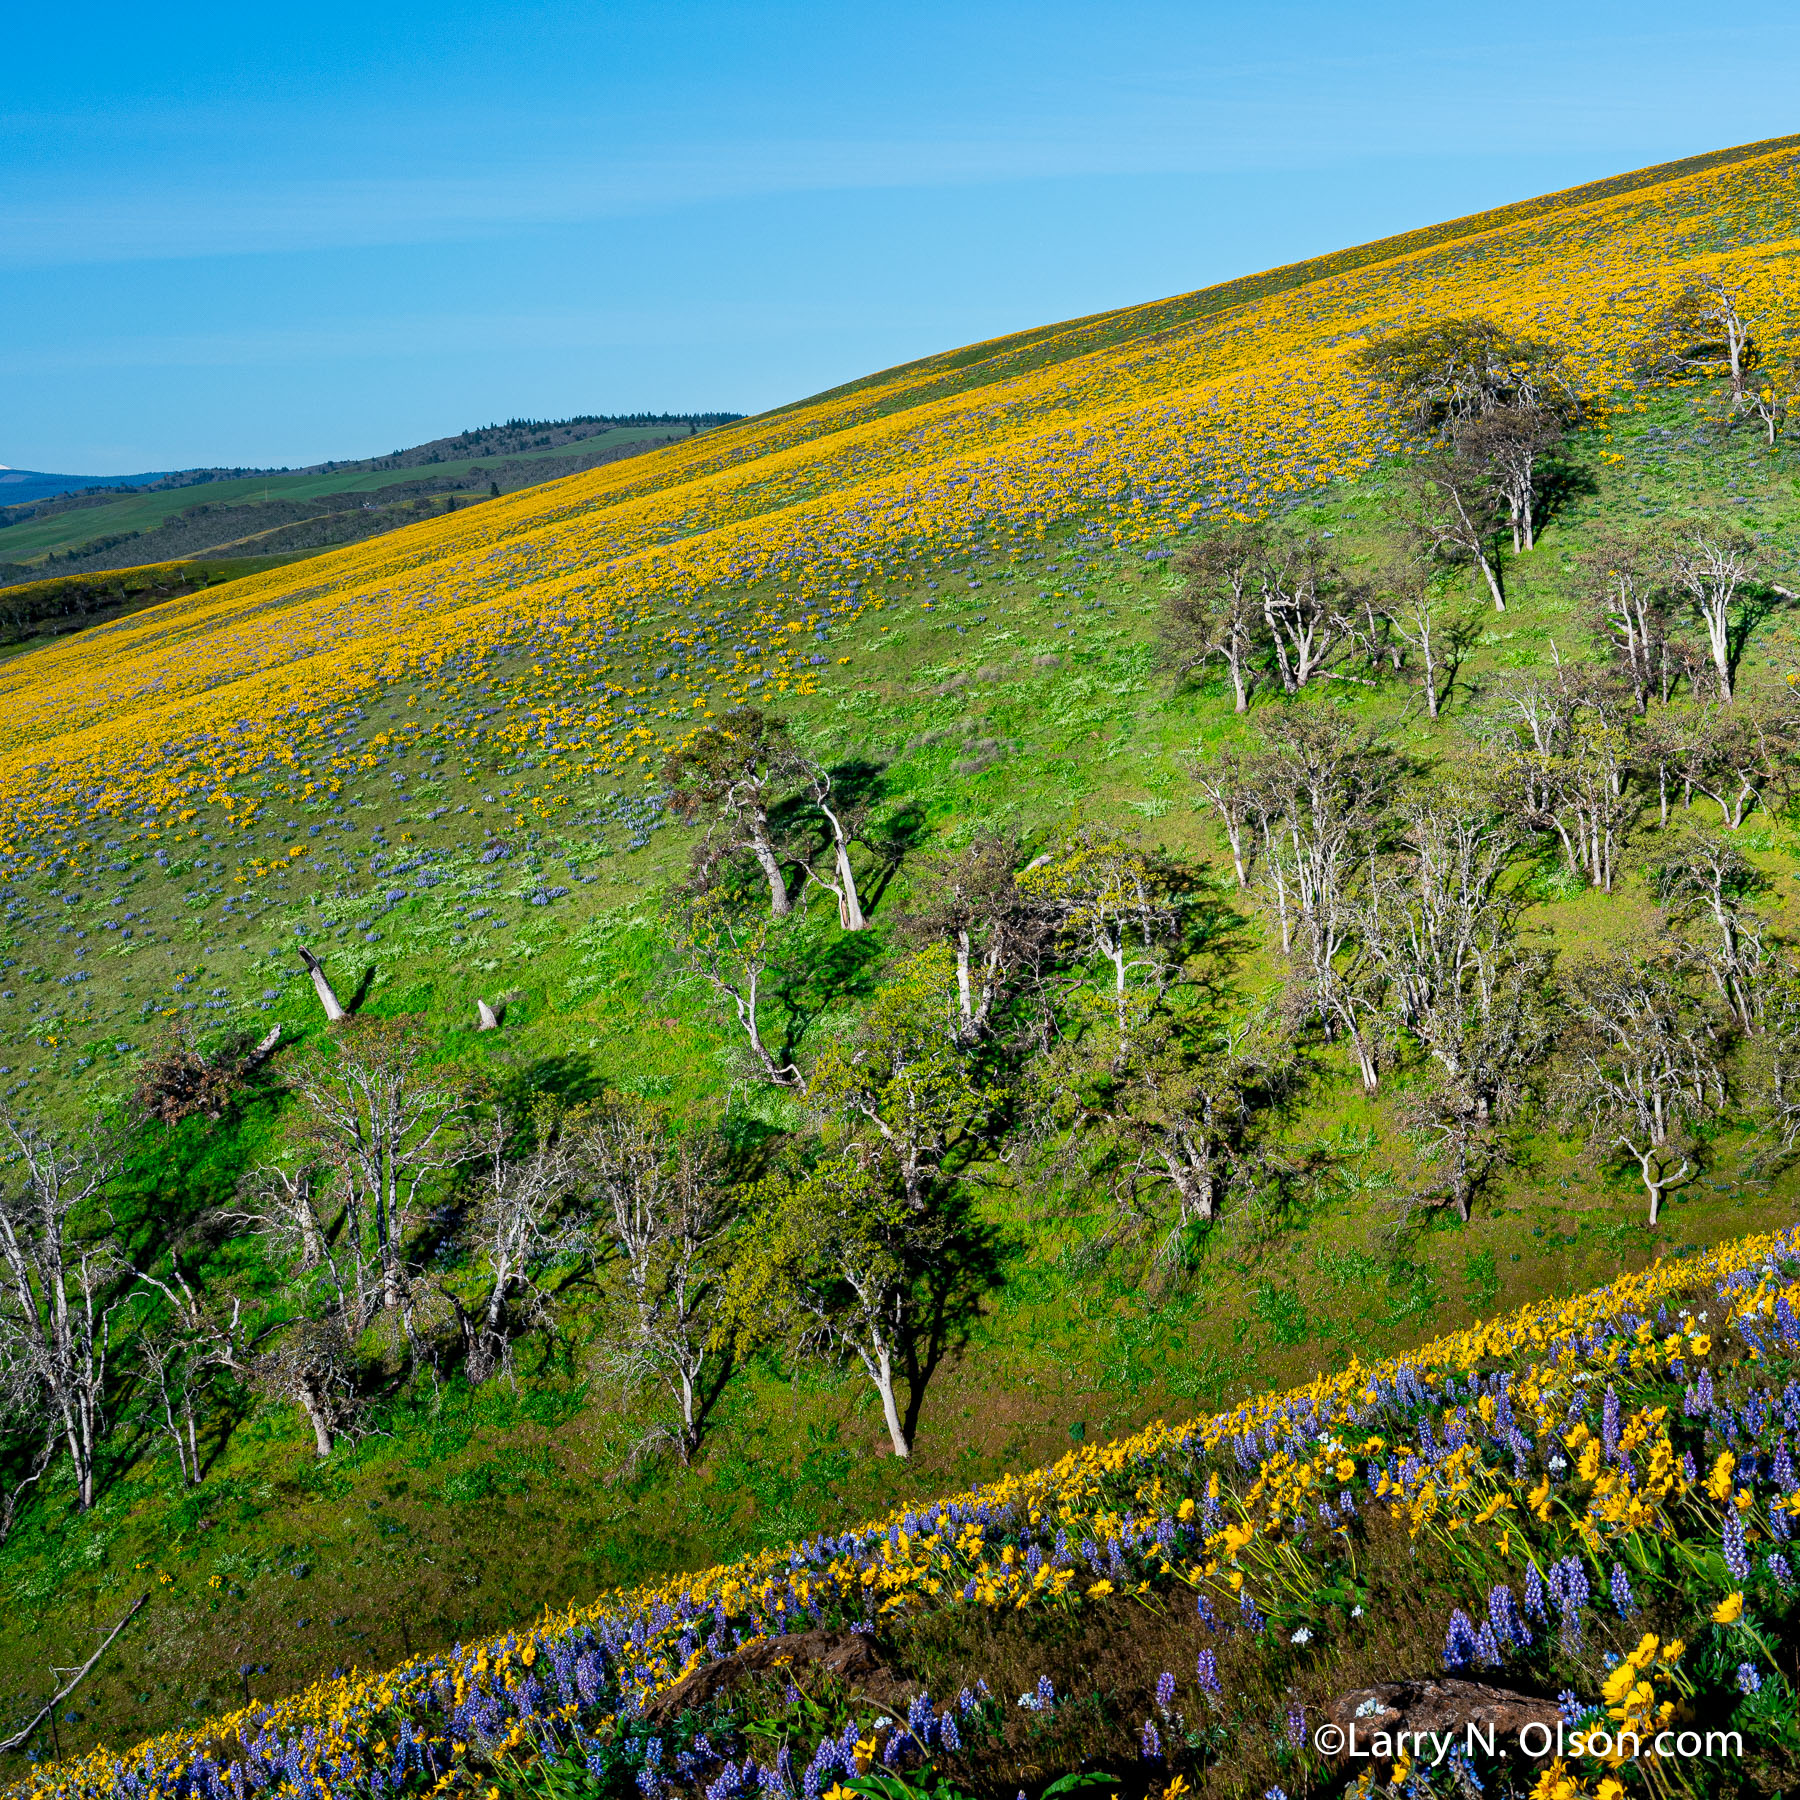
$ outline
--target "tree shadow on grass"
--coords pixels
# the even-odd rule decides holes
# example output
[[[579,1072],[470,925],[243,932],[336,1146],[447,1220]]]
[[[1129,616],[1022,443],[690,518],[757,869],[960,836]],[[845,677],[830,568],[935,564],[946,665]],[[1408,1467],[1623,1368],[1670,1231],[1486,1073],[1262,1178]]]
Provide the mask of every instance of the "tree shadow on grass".
[[[916,1272],[916,1302],[911,1324],[901,1343],[901,1364],[908,1392],[901,1425],[908,1443],[914,1443],[930,1381],[946,1359],[964,1349],[982,1315],[984,1300],[1003,1284],[1004,1239],[996,1226],[977,1218],[965,1200],[955,1200],[948,1238]]]
[[[794,1063],[810,1031],[823,1019],[853,1003],[867,1001],[875,991],[876,972],[885,955],[885,946],[871,933],[838,931],[822,946],[815,942],[770,971],[765,994],[781,1016],[781,1046],[776,1060],[782,1063]]]

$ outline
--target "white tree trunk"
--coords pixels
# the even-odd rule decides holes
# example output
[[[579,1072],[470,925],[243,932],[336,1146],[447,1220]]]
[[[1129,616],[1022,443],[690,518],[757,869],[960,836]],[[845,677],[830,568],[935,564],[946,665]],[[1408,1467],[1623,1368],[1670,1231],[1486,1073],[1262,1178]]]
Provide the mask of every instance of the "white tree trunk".
[[[304,946],[299,946],[299,954],[310,974],[316,992],[329,1022],[335,1023],[343,1019],[346,1015],[318,958]]]
[[[881,1398],[885,1422],[889,1431],[893,1453],[898,1459],[910,1458],[910,1450],[897,1407],[893,1381],[891,1359],[884,1345],[878,1352],[872,1373]]]

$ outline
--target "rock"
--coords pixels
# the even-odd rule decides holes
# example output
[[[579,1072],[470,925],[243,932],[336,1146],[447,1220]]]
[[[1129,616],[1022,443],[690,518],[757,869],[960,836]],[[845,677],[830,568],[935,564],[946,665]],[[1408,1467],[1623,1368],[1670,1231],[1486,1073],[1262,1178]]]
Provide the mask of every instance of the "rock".
[[[902,1711],[918,1689],[917,1684],[901,1679],[882,1659],[873,1641],[863,1634],[819,1629],[765,1639],[701,1666],[660,1694],[645,1710],[646,1721],[659,1728],[670,1725],[686,1711],[698,1709],[753,1676],[784,1666],[812,1665],[882,1705]]]
[[[1478,1734],[1477,1751],[1491,1739],[1497,1754],[1519,1754],[1519,1734],[1529,1725],[1546,1728],[1548,1741],[1535,1731],[1524,1748],[1527,1755],[1556,1739],[1559,1709],[1553,1700],[1455,1677],[1444,1676],[1375,1685],[1343,1695],[1329,1707],[1328,1720],[1342,1734],[1334,1761],[1359,1761],[1394,1753],[1380,1749],[1373,1741],[1384,1736],[1397,1751],[1401,1734],[1452,1737],[1459,1748],[1470,1748],[1470,1727]]]

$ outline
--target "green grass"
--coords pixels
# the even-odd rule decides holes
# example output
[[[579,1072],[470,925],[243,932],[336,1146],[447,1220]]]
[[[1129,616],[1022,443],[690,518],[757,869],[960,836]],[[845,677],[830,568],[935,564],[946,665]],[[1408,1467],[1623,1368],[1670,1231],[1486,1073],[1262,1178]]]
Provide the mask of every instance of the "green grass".
[[[0,1554],[0,1717],[18,1709],[146,1584],[154,1601],[84,1690],[63,1748],[123,1740],[213,1710],[244,1690],[270,1695],[328,1670],[452,1641],[612,1584],[704,1563],[1056,1456],[1070,1443],[1213,1407],[1691,1247],[1792,1220],[1796,1176],[1749,1170],[1741,1132],[1719,1134],[1707,1178],[1674,1197],[1657,1232],[1641,1225],[1641,1192],[1541,1126],[1467,1228],[1441,1218],[1396,1240],[1389,1209],[1414,1169],[1387,1092],[1365,1099],[1340,1060],[1316,1051],[1311,1081],[1280,1133],[1319,1172],[1276,1218],[1227,1220],[1184,1281],[1147,1282],[1133,1253],[1104,1247],[1105,1198],[984,1167],[978,1206],[1005,1246],[1003,1279],[965,1350],[930,1385],[913,1464],[890,1460],[873,1394],[859,1375],[766,1356],[732,1380],[696,1468],[633,1460],[648,1401],[618,1389],[598,1352],[606,1288],[570,1295],[558,1338],[527,1342],[514,1386],[388,1394],[372,1435],[318,1467],[294,1412],[255,1406],[209,1431],[205,1486],[182,1495],[169,1458],[124,1424],[102,1502],[83,1520],[52,1490]],[[313,943],[344,990],[368,977],[372,1012],[423,1014],[441,1058],[580,1093],[603,1086],[662,1097],[683,1116],[720,1108],[743,1135],[785,1120],[781,1102],[732,1084],[732,1043],[698,994],[670,980],[652,920],[654,892],[683,866],[688,843],[672,826],[632,848],[630,821],[600,792],[554,831],[528,822],[532,763],[447,756],[368,769],[351,833],[328,827],[330,808],[274,795],[254,834],[190,833],[112,856],[103,845],[20,887],[0,932],[0,1092],[65,1117],[123,1101],[136,1057],[174,1010],[203,1031],[276,1023],[302,1048],[321,1024],[292,945]],[[1156,668],[1151,642],[1169,565],[1089,551],[1065,531],[1027,558],[1007,539],[868,614],[817,694],[785,708],[821,754],[880,764],[883,812],[939,844],[957,844],[981,821],[1122,823],[1171,851],[1217,859],[1184,759],[1253,732],[1215,688],[1177,690]],[[1349,705],[1425,758],[1454,754],[1478,684],[1503,670],[1586,654],[1569,561],[1593,525],[1711,499],[1735,507],[1791,563],[1800,535],[1795,453],[1701,434],[1688,398],[1663,395],[1582,444],[1595,487],[1508,571],[1512,610],[1488,625],[1438,728],[1396,688],[1304,700]],[[222,1197],[282,1129],[273,1097],[212,1128],[194,1122],[144,1143],[121,1212],[145,1245]],[[1547,899],[1527,924],[1572,957],[1648,917],[1641,839],[1619,893]],[[1305,510],[1357,560],[1382,554],[1397,474],[1383,469]],[[1775,880],[1772,917],[1790,937],[1800,839],[1789,822],[1757,815],[1743,841]],[[391,844],[396,862],[434,851],[441,885],[396,903],[351,840]],[[867,968],[814,978],[805,1045],[822,1043],[868,991]],[[229,917],[206,892],[296,842],[308,852]],[[1752,686],[1790,666],[1789,624],[1768,622],[1745,661]],[[906,861],[873,906],[878,946],[915,893]],[[393,689],[364,706],[358,736],[408,718],[410,695]],[[476,995],[513,997],[498,1040],[473,1031]],[[1278,958],[1258,945],[1235,974],[1247,992],[1277,980]],[[515,846],[506,861],[477,860],[489,832]],[[816,903],[806,931],[828,943],[836,929]],[[398,1346],[370,1341],[377,1367],[399,1368]],[[571,890],[549,905],[529,903],[548,884]]]

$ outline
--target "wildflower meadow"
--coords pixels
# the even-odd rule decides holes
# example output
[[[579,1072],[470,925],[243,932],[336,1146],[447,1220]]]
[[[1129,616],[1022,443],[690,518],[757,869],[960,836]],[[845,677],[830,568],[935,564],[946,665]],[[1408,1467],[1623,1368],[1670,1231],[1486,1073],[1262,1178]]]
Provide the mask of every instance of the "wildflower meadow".
[[[0,1341],[15,1368],[0,1489],[0,1699],[19,1722],[10,1800],[299,1800],[1156,1796],[1526,1796],[1541,1800],[1791,1793],[1800,1781],[1800,1373],[1799,782],[1795,141],[1655,169],[1202,291],[930,357],[763,416],[146,608],[0,662]],[[1489,346],[1487,418],[1432,417],[1371,353],[1436,339]],[[1671,317],[1717,293],[1757,364],[1720,376],[1689,332],[1665,360]],[[1501,1743],[1420,1739],[1428,1707],[1506,1724]],[[41,1705],[144,1588],[79,1699]],[[1554,405],[1522,407],[1517,367],[1556,369]]]
[[[1718,1791],[1740,1764],[1791,1771],[1800,1739],[1788,1654],[1800,1600],[1790,1549],[1800,1517],[1800,1248],[1784,1233],[1664,1264],[1567,1301],[1546,1301],[1369,1368],[1363,1366],[1181,1426],[1162,1426],[886,1519],[592,1603],[380,1673],[359,1672],[134,1747],[44,1768],[11,1791],[38,1800],[122,1794],[211,1799],[264,1791],[326,1797],[470,1792],[736,1795],[913,1792],[845,1784],[886,1775],[996,1792],[1097,1754],[1113,1783],[1146,1792],[1308,1790],[1346,1772],[1312,1737],[1336,1693],[1441,1667],[1564,1697],[1560,1755],[1542,1737],[1486,1776],[1544,1796]],[[657,1700],[711,1662],[825,1627],[877,1637],[918,1668],[905,1702],[876,1705],[793,1661],[771,1687],[670,1714]],[[1066,1646],[1100,1630],[1129,1640],[1150,1619],[1158,1654],[1181,1644],[1182,1666],[1147,1672],[1136,1712],[1096,1714]],[[1403,1747],[1347,1767],[1361,1791],[1447,1792],[1481,1777],[1465,1762],[1434,1769]],[[1395,1607],[1440,1619],[1442,1655],[1393,1664]],[[1014,1698],[1015,1664],[1022,1649],[1055,1667]]]

